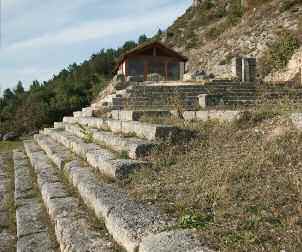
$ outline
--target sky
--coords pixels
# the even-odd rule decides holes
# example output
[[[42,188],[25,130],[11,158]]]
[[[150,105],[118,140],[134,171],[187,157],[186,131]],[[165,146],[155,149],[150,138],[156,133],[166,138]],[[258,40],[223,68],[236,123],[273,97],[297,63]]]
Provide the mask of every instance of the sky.
[[[7,88],[13,88],[20,79],[27,88],[33,80],[46,81],[61,70],[74,62],[80,63],[103,48],[116,48],[122,45],[126,40],[136,40],[142,34],[153,35],[160,29],[165,30],[178,16],[182,15],[191,4],[192,0],[65,0],[0,0],[2,4],[1,13],[1,37],[0,60],[0,90]]]

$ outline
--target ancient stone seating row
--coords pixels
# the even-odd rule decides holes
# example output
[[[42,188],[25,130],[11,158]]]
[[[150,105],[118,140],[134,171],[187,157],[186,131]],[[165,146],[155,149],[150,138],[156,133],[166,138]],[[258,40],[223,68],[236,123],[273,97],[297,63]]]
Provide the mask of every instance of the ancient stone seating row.
[[[118,174],[117,170],[122,168],[130,163],[141,163],[137,159],[146,155],[155,144],[167,134],[177,134],[174,127],[126,122],[89,117],[71,117],[66,119],[61,123],[56,123],[54,128],[43,130],[30,141],[24,141],[25,152],[16,149],[13,156],[15,173],[15,199],[17,206],[17,241],[18,251],[61,251],[67,252],[106,251],[153,252],[164,251],[168,252],[199,251],[211,252],[196,237],[193,230],[178,230],[175,219],[161,213],[159,209],[130,199],[125,191],[119,188],[116,182],[108,180],[108,175],[120,180],[124,176],[111,176]],[[118,151],[126,151],[132,159],[118,160]],[[141,139],[136,135],[144,135],[153,140]],[[110,165],[117,167],[114,172]],[[110,172],[105,172],[109,168]]]
[[[251,105],[255,104],[257,97],[256,91],[257,89],[255,84],[251,83],[229,82],[219,82],[215,82],[204,85],[195,85],[167,86],[164,85],[160,86],[146,86],[148,85],[135,86],[128,90],[128,97],[118,97],[113,99],[112,110],[123,109],[172,109],[176,106],[181,106],[187,110],[195,110],[199,108],[198,96],[202,94],[208,94],[209,106],[225,104],[223,105]]]
[[[79,124],[83,126],[87,126],[91,128],[94,128],[102,130],[108,130],[114,133],[118,133],[122,135],[130,135],[149,140],[159,140],[171,138],[176,138],[179,133],[180,129],[173,126],[163,125],[150,124],[146,123],[132,121],[128,121],[116,120],[107,118],[85,117],[65,117],[63,120],[64,123]]]
[[[203,111],[184,111],[182,114],[184,120],[191,121],[206,121],[211,120],[228,121],[232,121],[240,117],[240,110],[205,110]],[[115,110],[110,112],[113,119],[128,121],[138,121],[144,116],[148,117],[152,116],[161,117],[169,117],[178,116],[177,111],[141,111],[121,110]]]
[[[8,203],[13,201],[13,197],[14,197],[13,193],[10,189],[13,182],[13,171],[10,166],[7,162],[12,156],[8,153],[1,153],[0,156],[0,252],[11,251],[16,251],[16,245],[15,243],[16,239],[16,234],[14,231],[15,227],[12,218],[12,212],[10,208],[11,207]],[[13,226],[13,230],[12,228],[11,228]]]

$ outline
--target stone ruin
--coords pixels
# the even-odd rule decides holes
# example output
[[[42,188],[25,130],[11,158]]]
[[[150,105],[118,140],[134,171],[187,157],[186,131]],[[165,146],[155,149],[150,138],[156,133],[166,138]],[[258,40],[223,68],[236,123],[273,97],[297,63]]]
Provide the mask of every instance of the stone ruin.
[[[257,67],[256,62],[257,64],[256,58],[251,58],[237,57],[233,59],[232,64],[232,70],[233,76],[235,76],[239,81],[246,82],[255,82],[257,77]]]

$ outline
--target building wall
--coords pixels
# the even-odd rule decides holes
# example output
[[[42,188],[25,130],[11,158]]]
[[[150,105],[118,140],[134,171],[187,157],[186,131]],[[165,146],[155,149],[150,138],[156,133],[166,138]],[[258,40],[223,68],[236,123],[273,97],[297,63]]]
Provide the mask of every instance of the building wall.
[[[171,65],[169,64],[174,64],[179,65],[179,69],[177,70],[179,73],[177,79],[182,80],[185,70],[185,62],[180,62],[180,60],[176,58],[164,56],[159,56],[141,55],[138,55],[127,58],[129,59],[127,60],[132,62],[132,63],[127,64],[123,65],[123,70],[126,74],[124,75],[131,75],[132,70],[128,68],[132,65],[134,67],[135,67],[135,63],[134,65],[133,62],[134,61],[140,62],[144,62],[144,78],[146,79],[148,74],[152,73],[152,69],[157,69],[158,72],[165,80],[167,76],[169,80],[170,78],[171,80]]]

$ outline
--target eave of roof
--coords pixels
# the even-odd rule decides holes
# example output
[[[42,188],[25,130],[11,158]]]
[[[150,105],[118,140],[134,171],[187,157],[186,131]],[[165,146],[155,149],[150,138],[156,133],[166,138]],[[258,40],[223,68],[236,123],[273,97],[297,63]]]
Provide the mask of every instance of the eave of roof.
[[[154,46],[159,46],[175,55],[175,57],[185,62],[188,61],[188,58],[184,56],[172,49],[162,43],[158,41],[148,41],[150,42],[146,42],[132,49],[121,55],[119,59],[118,60],[115,70],[115,72],[116,72],[121,64],[131,55],[147,49]]]

